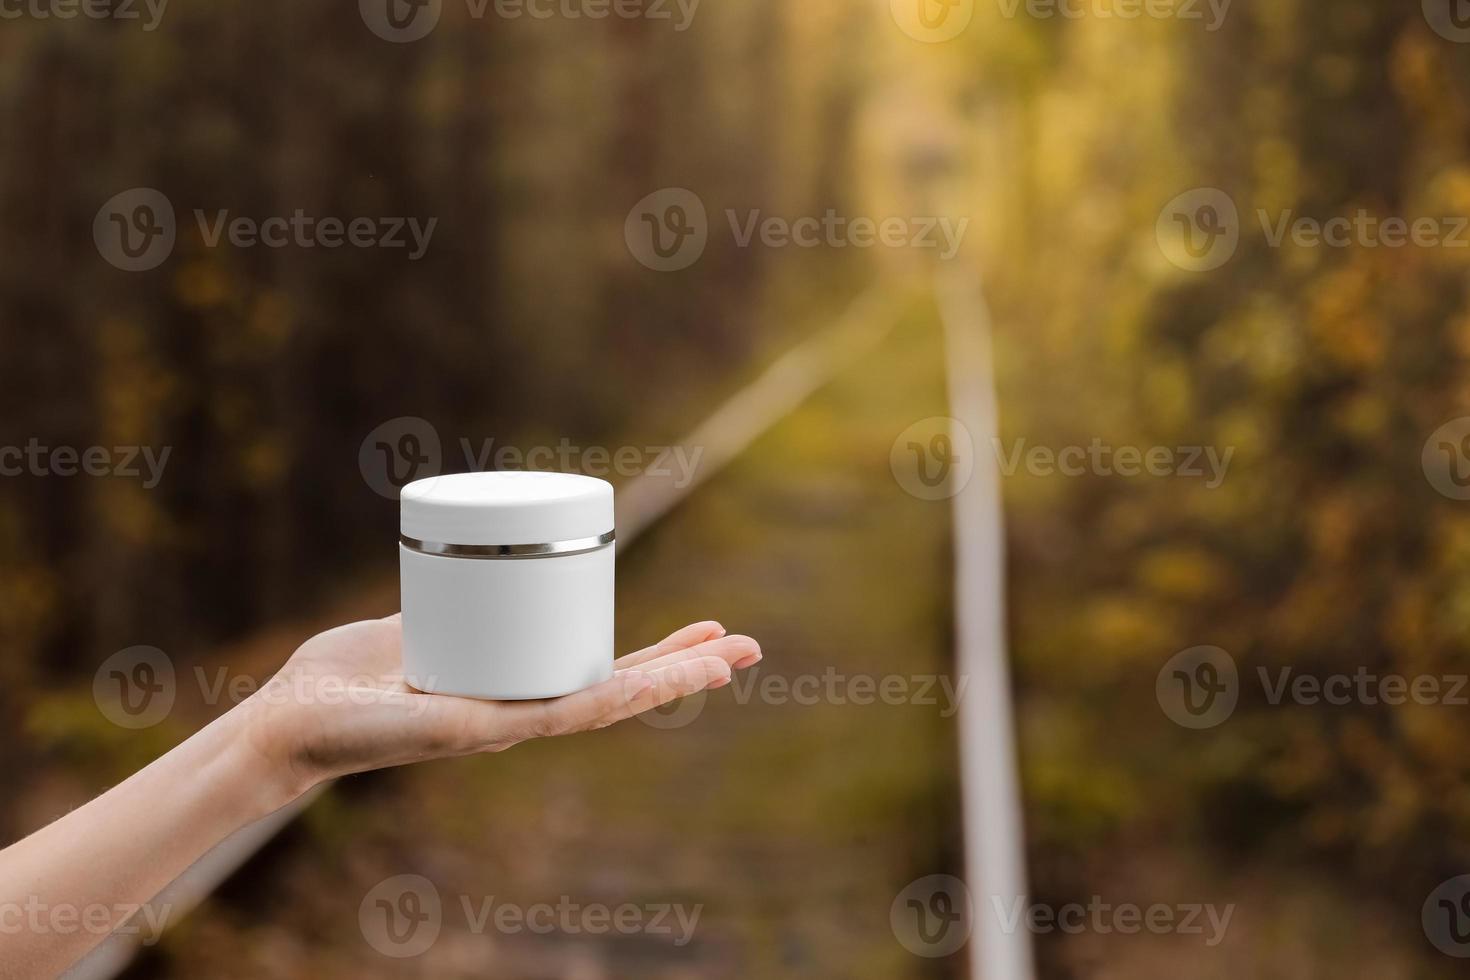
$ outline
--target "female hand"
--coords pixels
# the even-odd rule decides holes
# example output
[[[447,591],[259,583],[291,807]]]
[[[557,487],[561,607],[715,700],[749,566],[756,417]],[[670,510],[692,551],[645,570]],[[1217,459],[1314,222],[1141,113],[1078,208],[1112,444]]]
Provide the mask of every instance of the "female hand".
[[[319,634],[302,645],[277,675],[240,706],[251,746],[266,760],[266,771],[279,774],[281,790],[289,799],[322,781],[349,773],[442,757],[503,750],[528,739],[598,729],[691,694],[729,684],[733,670],[752,666],[762,658],[758,644],[748,636],[728,636],[718,622],[703,622],[684,627],[657,644],[619,659],[612,679],[576,694],[541,701],[485,701],[417,692],[403,680],[400,616],[354,623]]]
[[[0,942],[0,978],[56,975],[79,958],[210,849],[241,828],[277,810],[323,780],[347,773],[438,757],[504,749],[526,739],[600,728],[686,695],[728,683],[733,670],[759,661],[760,649],[749,637],[729,636],[712,621],[686,627],[656,645],[621,659],[612,680],[579,693],[545,701],[491,702],[420,693],[404,683],[401,671],[401,628],[397,617],[338,627],[306,641],[263,688],[139,772],[0,853],[0,908],[85,909],[89,929],[8,931]]]

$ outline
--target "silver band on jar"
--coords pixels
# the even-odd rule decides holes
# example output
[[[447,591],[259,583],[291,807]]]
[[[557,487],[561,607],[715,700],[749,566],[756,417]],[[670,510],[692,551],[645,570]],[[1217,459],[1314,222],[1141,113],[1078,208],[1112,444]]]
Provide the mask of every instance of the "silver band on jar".
[[[544,543],[508,545],[465,545],[423,541],[400,534],[400,543],[409,550],[428,555],[456,558],[479,559],[512,559],[569,556],[599,550],[615,542],[615,531],[611,530],[599,536]]]

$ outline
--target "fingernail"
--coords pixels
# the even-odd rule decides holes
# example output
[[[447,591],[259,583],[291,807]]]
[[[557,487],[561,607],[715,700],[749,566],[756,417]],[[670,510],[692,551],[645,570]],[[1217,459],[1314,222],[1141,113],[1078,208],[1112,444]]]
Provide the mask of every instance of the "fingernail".
[[[719,623],[715,623],[715,635],[718,637],[722,637],[726,635],[727,631],[725,627]]]
[[[763,659],[763,655],[758,652],[740,660],[734,664],[734,669],[745,669],[753,666],[758,663]]]
[[[721,688],[727,685],[731,682],[731,678],[727,677],[722,677],[707,686],[706,690],[713,690]]]

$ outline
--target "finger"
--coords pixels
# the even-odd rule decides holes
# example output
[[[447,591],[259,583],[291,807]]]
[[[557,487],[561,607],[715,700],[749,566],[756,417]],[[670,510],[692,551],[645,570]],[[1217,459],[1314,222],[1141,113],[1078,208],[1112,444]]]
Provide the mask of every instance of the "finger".
[[[731,676],[730,664],[720,656],[704,656],[649,671],[635,670],[623,672],[611,680],[579,693],[544,702],[514,706],[516,710],[535,714],[520,723],[531,737],[544,737],[601,728],[686,696],[729,683]]]
[[[627,671],[581,692],[541,702],[505,703],[511,725],[533,737],[543,737],[580,731],[602,726],[606,718],[630,716],[629,707],[654,688],[656,680],[650,672]]]
[[[725,628],[716,621],[705,621],[683,627],[658,643],[618,659],[614,666],[620,670],[635,666],[649,660],[693,646],[725,635]]]
[[[718,656],[735,669],[744,669],[752,666],[763,658],[758,644],[753,638],[738,634],[707,641],[688,648],[653,658],[638,665],[637,670],[650,671],[705,656]]]
[[[716,656],[704,656],[661,667],[643,674],[652,681],[648,686],[619,704],[588,727],[602,728],[701,691],[719,688],[729,683],[732,675],[731,667],[723,658]],[[644,672],[632,671],[626,676],[633,676]]]
[[[730,682],[732,674],[731,666],[719,656],[706,656],[659,668],[649,672],[654,681],[653,688],[632,698],[629,705],[632,714],[637,714],[704,690],[722,687]]]

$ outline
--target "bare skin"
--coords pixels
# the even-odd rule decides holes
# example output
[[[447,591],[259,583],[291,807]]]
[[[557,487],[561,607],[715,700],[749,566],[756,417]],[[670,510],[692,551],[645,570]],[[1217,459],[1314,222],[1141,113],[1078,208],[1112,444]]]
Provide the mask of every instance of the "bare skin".
[[[579,693],[544,701],[490,702],[421,693],[404,684],[401,673],[401,627],[395,617],[340,626],[307,640],[263,688],[142,770],[85,805],[0,852],[0,978],[53,976],[68,968],[205,853],[232,834],[293,801],[319,783],[347,774],[437,758],[501,751],[529,739],[596,730],[686,696],[729,684],[733,670],[752,666],[762,657],[758,644],[746,636],[728,636],[717,622],[686,626],[659,643],[617,660],[614,678]]]

